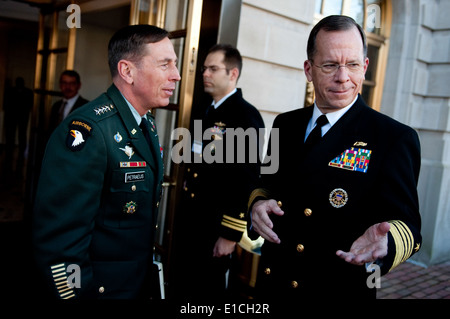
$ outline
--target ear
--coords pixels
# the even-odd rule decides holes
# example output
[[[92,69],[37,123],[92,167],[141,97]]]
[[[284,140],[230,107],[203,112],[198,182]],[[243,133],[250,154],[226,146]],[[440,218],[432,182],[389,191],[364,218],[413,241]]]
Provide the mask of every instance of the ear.
[[[364,78],[365,80],[365,76],[369,63],[369,59],[370,58],[366,57],[364,63],[364,71],[363,69],[364,73]]]
[[[236,83],[239,77],[239,72],[238,68],[235,67],[230,70],[230,75],[231,75],[230,79],[236,81]]]
[[[129,84],[133,84],[133,73],[132,71],[134,67],[133,63],[127,60],[120,60],[117,65],[118,73],[118,74],[123,80]]]
[[[304,65],[304,71],[307,78],[308,82],[312,82],[312,77],[311,72],[312,66],[310,61],[309,60],[305,60]]]

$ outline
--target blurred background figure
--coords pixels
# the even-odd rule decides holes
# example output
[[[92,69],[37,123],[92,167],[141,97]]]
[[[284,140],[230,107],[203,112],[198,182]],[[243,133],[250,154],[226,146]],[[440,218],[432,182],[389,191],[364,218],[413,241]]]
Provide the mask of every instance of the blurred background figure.
[[[53,131],[65,117],[76,109],[85,104],[89,101],[80,96],[79,91],[81,87],[81,83],[80,76],[76,71],[72,70],[66,70],[61,73],[60,79],[60,88],[63,98],[53,104],[50,117],[49,124],[49,136]]]
[[[5,115],[5,119],[4,124],[6,141],[4,169],[5,175],[9,175],[15,171],[17,175],[22,176],[24,160],[27,143],[27,132],[29,117],[33,104],[33,93],[31,89],[25,87],[25,82],[23,77],[17,77],[15,81],[15,86],[5,91],[4,109]],[[16,140],[16,136],[18,136],[18,151],[15,169],[13,163],[15,152]]]

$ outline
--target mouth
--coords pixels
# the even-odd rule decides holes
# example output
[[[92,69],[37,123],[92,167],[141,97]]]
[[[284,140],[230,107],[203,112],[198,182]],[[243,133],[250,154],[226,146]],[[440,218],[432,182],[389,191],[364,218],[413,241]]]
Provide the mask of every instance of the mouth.
[[[348,94],[346,93],[350,92],[351,88],[346,88],[348,89],[330,89],[329,92],[331,92],[333,94],[339,95]]]
[[[164,88],[163,90],[168,96],[172,96],[175,89],[176,88]]]

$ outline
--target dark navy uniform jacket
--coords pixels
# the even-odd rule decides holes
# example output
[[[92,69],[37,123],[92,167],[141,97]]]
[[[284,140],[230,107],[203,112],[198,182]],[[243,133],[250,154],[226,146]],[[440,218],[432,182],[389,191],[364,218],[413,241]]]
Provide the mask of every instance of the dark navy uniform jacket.
[[[159,141],[150,115],[152,148],[147,142],[125,100],[113,84],[106,93],[70,114],[57,128],[51,137],[46,150],[35,203],[33,233],[36,261],[40,271],[55,295],[61,298],[83,297],[88,298],[137,298],[145,294],[152,258],[155,225],[161,192],[163,173]]]
[[[337,250],[349,251],[352,243],[374,224],[387,221],[392,225],[388,235],[388,255],[379,262],[379,274],[384,274],[408,258],[420,248],[421,239],[420,230],[421,224],[417,191],[417,187],[420,165],[420,146],[417,133],[412,129],[368,107],[359,96],[355,103],[331,128],[309,153],[304,150],[305,131],[313,112],[313,107],[299,109],[279,115],[275,120],[273,128],[279,130],[279,139],[269,141],[280,145],[279,157],[280,163],[278,173],[270,175],[262,175],[262,185],[252,193],[250,204],[258,199],[271,198],[279,201],[285,216],[270,216],[274,223],[274,230],[281,240],[281,244],[274,244],[267,241],[263,244],[257,283],[260,295],[264,297],[296,297],[333,299],[350,297],[359,298],[375,296],[374,281],[368,285],[367,281],[371,281],[365,267],[351,265],[335,255]]]
[[[191,224],[195,225],[194,231],[201,230],[202,241],[208,241],[211,251],[219,236],[229,240],[239,242],[246,228],[246,209],[249,195],[255,186],[258,179],[260,166],[260,136],[260,129],[264,129],[264,123],[258,110],[243,98],[241,89],[237,89],[237,92],[228,97],[217,109],[203,112],[201,121],[202,133],[206,130],[214,135],[209,140],[200,138],[202,144],[203,157],[200,163],[192,163],[187,170],[185,189],[185,205],[195,214],[190,214]],[[205,159],[205,154],[215,154],[214,162],[208,163]],[[242,138],[246,131],[248,135],[246,139]],[[250,136],[251,131],[256,134]],[[242,132],[241,137],[236,137]]]

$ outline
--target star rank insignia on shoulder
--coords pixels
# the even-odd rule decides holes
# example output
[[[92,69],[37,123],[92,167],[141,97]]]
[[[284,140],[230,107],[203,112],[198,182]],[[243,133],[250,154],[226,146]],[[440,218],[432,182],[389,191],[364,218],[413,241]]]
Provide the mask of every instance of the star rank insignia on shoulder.
[[[94,111],[96,115],[101,115],[108,112],[112,111],[114,109],[114,105],[110,104],[111,105],[105,105],[98,107],[94,108],[93,111]]]
[[[72,120],[69,125],[68,133],[66,139],[66,145],[70,150],[75,151],[80,151],[84,146],[88,138],[91,136],[93,129],[91,125],[88,122],[80,120]]]

